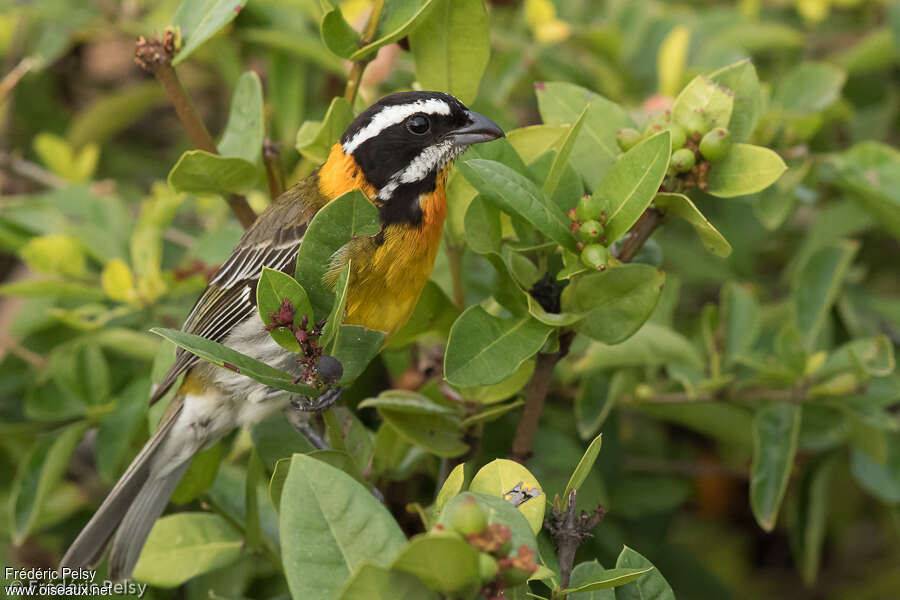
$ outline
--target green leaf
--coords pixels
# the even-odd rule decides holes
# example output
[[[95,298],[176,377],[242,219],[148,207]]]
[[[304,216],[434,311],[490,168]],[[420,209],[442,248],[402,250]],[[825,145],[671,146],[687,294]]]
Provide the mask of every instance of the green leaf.
[[[346,59],[350,57],[359,47],[360,39],[358,32],[349,25],[342,15],[340,8],[334,8],[324,15],[320,24],[320,33],[322,41],[329,50],[337,56]]]
[[[353,574],[338,596],[336,600],[439,600],[439,595],[425,586],[419,578],[404,572],[394,569],[388,569],[370,564],[364,563]]]
[[[751,434],[753,423],[752,414],[744,407],[721,403],[687,401],[685,402],[659,403],[638,403],[633,405],[639,410],[656,418],[677,424],[727,444],[748,448],[752,445]]]
[[[297,454],[292,457],[290,469],[284,484],[283,496],[292,500],[281,504],[279,530],[282,547],[284,570],[292,598],[335,597],[352,573],[365,562],[387,567],[404,548],[406,541],[402,532],[386,508],[364,487],[347,474],[314,458]]]
[[[863,489],[883,502],[894,505],[900,505],[900,433],[893,432],[885,436],[886,440],[886,455],[883,460],[876,460],[864,452],[854,449],[851,454],[851,471],[855,479]]]
[[[875,217],[877,223],[900,239],[900,151],[890,146],[872,141],[867,141],[854,146],[849,150],[833,158],[832,162],[837,170],[839,184],[849,192],[852,199]]]
[[[121,131],[137,121],[152,108],[165,102],[166,98],[165,92],[158,82],[151,80],[101,95],[99,99],[82,109],[72,118],[66,134],[69,142],[76,149],[92,143],[101,144],[109,140]]]
[[[777,85],[773,95],[773,103],[785,109],[802,113],[821,112],[839,98],[841,90],[846,80],[846,74],[842,69],[826,63],[807,62],[799,65],[786,75],[782,81]]]
[[[190,150],[183,154],[168,175],[168,184],[177,192],[220,194],[243,191],[253,186],[258,178],[257,166],[242,158],[224,157],[201,150]]]
[[[499,383],[487,386],[465,387],[457,387],[459,393],[467,400],[485,404],[495,403],[509,398],[519,392],[529,381],[533,373],[535,365],[535,360],[525,360],[513,374]]]
[[[707,182],[706,192],[714,196],[725,198],[740,196],[759,192],[774,183],[786,171],[787,167],[782,158],[770,149],[747,144],[733,144],[727,155],[722,160],[712,164]]]
[[[665,275],[652,266],[639,264],[625,264],[584,276],[563,291],[563,310],[584,313],[585,317],[574,326],[576,330],[592,338],[607,344],[617,344],[627,339],[639,329],[649,317],[658,302]]]
[[[293,383],[295,376],[279,370],[213,341],[191,334],[176,330],[160,328],[154,328],[150,331],[163,337],[203,359],[216,365],[247,376],[256,381],[275,388],[310,397],[316,397],[322,394],[320,390],[306,385]]]
[[[328,157],[332,147],[340,138],[353,119],[353,112],[348,102],[342,97],[334,97],[330,104],[323,121],[306,121],[297,132],[295,147],[300,154],[316,163],[323,163]]]
[[[29,298],[49,297],[54,298],[79,297],[87,299],[100,299],[104,297],[103,290],[94,285],[89,285],[76,282],[53,279],[39,279],[35,278],[12,282],[0,285],[0,295]]]
[[[423,89],[444,91],[458,98],[465,104],[470,104],[475,100],[481,79],[490,58],[489,24],[485,3],[481,0],[436,0],[429,13],[409,35],[409,44],[414,60],[416,77]]]
[[[520,398],[511,402],[503,404],[497,404],[484,408],[480,411],[467,417],[461,421],[461,425],[464,429],[479,423],[484,423],[496,420],[508,412],[516,409],[524,405],[524,400]]]
[[[506,319],[495,317],[477,305],[469,308],[456,321],[450,331],[444,362],[445,379],[453,385],[468,387],[490,385],[502,381],[516,372],[522,362],[530,358],[540,350],[552,329],[527,315]]]
[[[180,29],[183,42],[171,64],[176,65],[183,61],[201,45],[232,21],[246,4],[247,0],[182,0],[172,19],[172,25]]]
[[[115,410],[104,419],[100,426],[97,437],[95,455],[98,470],[104,482],[114,483],[130,456],[130,445],[147,411],[147,401],[151,389],[149,377],[141,377],[133,380],[122,390],[116,394]]]
[[[815,372],[815,376],[820,379],[846,372],[858,373],[861,377],[870,376],[880,377],[889,375],[894,372],[895,364],[893,344],[887,336],[880,335],[874,337],[857,339],[843,345],[831,354],[821,369]]]
[[[176,504],[186,504],[198,498],[210,488],[215,480],[224,450],[220,442],[213,446],[194,455],[187,470],[172,495],[171,501]]]
[[[752,348],[761,330],[762,324],[762,316],[759,304],[747,288],[732,282],[727,282],[721,290],[720,321],[724,327],[724,340],[723,357],[726,368],[735,364],[738,358],[749,352]]]
[[[414,414],[392,409],[380,408],[379,413],[382,418],[401,438],[414,445],[422,448],[429,453],[442,457],[454,457],[462,455],[468,450],[469,446],[462,441],[463,433],[459,419],[437,414]]]
[[[524,163],[529,164],[545,153],[557,146],[571,128],[571,125],[532,125],[506,131],[506,138],[521,158]]]
[[[592,370],[598,368],[626,366],[663,365],[669,363],[678,363],[691,365],[700,368],[704,364],[703,359],[687,338],[667,327],[649,321],[632,336],[621,343],[614,346],[595,342],[590,345],[584,357],[576,363],[577,370]]]
[[[219,154],[225,157],[232,157],[241,158],[256,165],[260,158],[264,134],[264,119],[262,86],[258,75],[253,71],[247,71],[240,78],[235,89],[227,122],[223,135],[217,147]]]
[[[801,421],[801,409],[799,405],[787,403],[777,403],[768,405],[757,412],[753,425],[753,461],[751,466],[750,497],[751,508],[758,523],[766,531],[773,530],[780,505],[785,493],[796,453]]]
[[[608,245],[616,241],[631,228],[654,198],[665,175],[670,155],[671,137],[667,130],[641,142],[626,153],[608,171],[595,192],[606,201],[609,207],[606,225],[603,233]]]
[[[813,349],[824,326],[832,306],[837,298],[846,275],[858,248],[858,244],[850,241],[840,241],[825,247],[815,253],[800,271],[796,273],[792,281],[791,303],[794,319],[801,335],[804,347],[809,351]]]
[[[53,378],[61,388],[88,405],[96,405],[105,402],[108,398],[111,388],[111,377],[109,366],[98,344],[91,343],[80,345],[64,345],[57,347],[50,357],[49,368]]]
[[[791,545],[795,560],[807,585],[811,586],[815,583],[819,569],[826,526],[826,519],[830,495],[829,488],[836,463],[837,456],[832,454],[812,463],[804,469],[798,488],[797,497],[793,507],[791,529]]]
[[[318,211],[307,228],[299,249],[295,277],[308,295],[314,314],[323,315],[329,314],[334,303],[335,292],[322,279],[331,268],[332,258],[335,253],[354,238],[377,234],[380,229],[380,220],[377,208],[360,191],[352,191],[330,202]]]
[[[603,580],[607,571],[600,563],[595,560],[588,562],[582,562],[576,565],[572,570],[569,585],[570,589],[577,589],[584,585]],[[614,588],[578,592],[570,592],[567,596],[567,600],[616,600]]]
[[[423,20],[427,18],[431,10],[437,4],[437,0],[408,0],[398,1],[385,1],[385,6],[376,31],[375,40],[359,49],[348,58],[352,61],[357,61],[368,56],[383,46],[396,41],[415,30]]]
[[[749,139],[756,127],[761,113],[762,103],[759,80],[753,62],[748,58],[723,68],[711,74],[709,78],[718,85],[728,89],[733,93],[733,109],[730,120],[727,126],[730,132],[732,141],[739,142]]]
[[[552,198],[568,165],[570,157],[576,141],[586,117],[589,107],[585,107],[575,122],[569,129],[562,141],[559,149],[554,157],[547,177],[542,188],[543,193],[548,197]]]
[[[567,594],[607,589],[618,587],[635,581],[644,575],[656,570],[651,564],[651,566],[639,568],[629,568],[619,567],[594,574],[591,582],[582,584],[576,587],[572,586],[562,591]]]
[[[459,165],[459,169],[470,183],[490,201],[503,211],[522,218],[555,242],[571,251],[575,251],[575,239],[570,229],[570,222],[566,215],[527,178],[504,164],[486,159],[471,159]]]
[[[185,512],[163,517],[156,521],[134,569],[134,579],[148,583],[156,587],[169,588],[176,587],[199,575],[213,571],[233,563],[241,557],[244,544],[243,535],[223,517],[217,514]]]
[[[324,347],[329,347],[332,341],[335,340],[346,313],[346,307],[349,289],[349,284],[351,268],[351,261],[348,261],[339,274],[335,288],[335,301],[332,307],[323,330],[321,338],[319,343]]]
[[[392,569],[412,574],[426,584],[430,589],[446,593],[457,592],[476,586],[479,582],[479,564],[478,551],[461,538],[426,535],[413,538],[392,565]]]
[[[385,345],[386,332],[371,330],[361,326],[353,325],[341,325],[337,332],[332,352],[332,356],[340,362],[343,368],[343,374],[339,382],[343,385],[353,381],[360,376],[371,361]]]
[[[568,506],[569,493],[573,490],[578,490],[587,478],[600,452],[602,441],[602,434],[596,436],[589,445],[587,449],[574,470],[566,486],[563,496],[564,508]]]
[[[469,486],[469,491],[508,500],[508,495],[518,484],[522,484],[522,489],[536,490],[539,494],[524,501],[517,508],[527,520],[533,532],[537,535],[543,524],[546,502],[546,497],[540,484],[532,473],[521,464],[511,460],[497,458],[483,467],[476,473]]]
[[[270,315],[277,315],[284,299],[290,300],[294,310],[293,324],[299,326],[306,315],[307,321],[307,328],[311,327],[315,320],[311,305],[304,289],[296,280],[283,272],[263,267],[256,289],[256,301],[262,324],[268,326],[274,322]],[[272,339],[288,351],[295,353],[300,352],[300,347],[292,331],[286,327],[275,327],[268,332]]]
[[[462,491],[465,481],[465,463],[460,463],[454,467],[445,480],[435,499],[434,509],[435,513],[440,513],[446,503],[453,497]]]
[[[585,88],[570,83],[558,82],[548,82],[535,84],[539,110],[544,124],[554,126],[574,123],[583,110],[588,106],[582,131],[576,141],[571,160],[572,164],[590,188],[596,190],[608,170],[615,162],[620,151],[616,141],[616,132],[625,127],[634,127],[634,122],[622,107]]]
[[[407,390],[398,389],[383,391],[376,397],[366,399],[359,403],[357,408],[383,408],[410,414],[429,415],[435,414],[457,416],[458,412],[452,408],[436,403],[426,396],[417,392]]]
[[[706,249],[713,254],[723,258],[729,256],[732,250],[731,246],[721,233],[711,224],[687,196],[675,193],[658,193],[654,199],[654,204],[667,216],[676,216],[688,222],[694,229]]]
[[[633,582],[627,584],[616,590],[616,600],[674,600],[675,596],[670,586],[659,570],[655,569]],[[643,569],[654,566],[645,557],[629,547],[625,546],[617,559],[616,568]]]
[[[346,73],[343,66],[344,62],[324,47],[320,40],[308,35],[300,36],[295,32],[273,29],[269,27],[248,27],[244,24],[238,32],[241,40],[249,44],[256,44],[284,54],[285,62],[290,61],[292,67],[306,68],[306,63],[311,63],[332,74],[344,77]],[[270,90],[271,95],[278,95],[278,90]],[[283,82],[273,81],[273,85],[279,85]],[[291,102],[297,101],[296,97],[292,97]]]
[[[66,470],[71,454],[87,428],[87,422],[78,422],[64,428],[54,435],[47,435],[39,437],[19,462],[19,466],[9,494],[10,534],[15,545],[20,545],[32,531],[40,517],[41,512],[50,495],[60,482]]]
[[[734,103],[733,92],[722,87],[711,79],[703,76],[697,76],[683,89],[675,100],[672,109],[672,120],[677,123],[687,123],[692,112],[702,112],[710,128],[727,127],[731,119]]]

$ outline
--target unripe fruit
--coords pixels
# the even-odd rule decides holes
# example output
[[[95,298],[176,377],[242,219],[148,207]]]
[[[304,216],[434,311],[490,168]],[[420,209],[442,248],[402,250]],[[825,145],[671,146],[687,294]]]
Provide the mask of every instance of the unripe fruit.
[[[730,139],[730,132],[722,128],[715,128],[704,135],[699,145],[700,151],[704,158],[710,161],[717,161],[723,158],[727,154],[730,149],[731,144]]]
[[[576,216],[578,220],[582,222],[597,219],[603,210],[603,202],[599,196],[587,195],[580,199],[576,208]]]
[[[643,133],[643,137],[650,137],[662,132],[667,126],[667,124],[656,121],[650,121],[645,127]]]
[[[484,510],[480,507],[475,499],[471,497],[467,498],[454,506],[448,520],[451,527],[464,536],[481,533],[486,528],[488,520]]]
[[[673,152],[671,159],[671,164],[676,172],[681,173],[689,171],[695,165],[695,156],[693,151],[687,148],[682,148]]]
[[[682,115],[680,123],[684,128],[688,136],[693,136],[696,134],[703,135],[711,128],[705,116],[697,111],[690,111]]]
[[[487,584],[495,578],[498,572],[499,568],[497,560],[489,554],[483,553],[479,553],[479,569],[480,579],[483,584]]]
[[[465,539],[458,531],[446,527],[440,524],[437,524],[427,534],[432,537],[445,538],[450,538],[465,541]]]
[[[608,252],[607,248],[600,244],[588,244],[581,250],[581,260],[588,268],[595,269],[600,269],[606,265],[608,258]]]
[[[672,123],[666,128],[670,131],[671,139],[671,148],[674,150],[684,147],[687,138],[687,134],[684,128],[676,123]]]
[[[621,150],[626,152],[632,148],[640,142],[642,138],[642,134],[634,128],[624,128],[617,131],[616,136],[617,143]]]
[[[602,226],[599,221],[591,219],[580,223],[579,232],[584,241],[591,241],[597,239],[602,232]]]

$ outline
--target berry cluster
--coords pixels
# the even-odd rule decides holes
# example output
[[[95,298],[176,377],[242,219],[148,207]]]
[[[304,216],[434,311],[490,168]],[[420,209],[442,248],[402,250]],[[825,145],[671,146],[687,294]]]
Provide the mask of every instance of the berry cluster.
[[[730,151],[730,131],[720,127],[713,128],[711,120],[704,110],[696,109],[682,114],[673,121],[671,111],[667,110],[650,119],[642,133],[632,128],[621,129],[616,134],[619,147],[626,152],[644,139],[666,130],[670,131],[672,152],[666,178],[663,183],[663,189],[667,191],[681,191],[695,187],[702,190],[706,188],[710,163],[723,159]]]
[[[301,358],[296,362],[305,369],[294,383],[301,381],[309,385],[317,386],[324,383],[332,383],[340,379],[342,372],[342,365],[334,358],[323,354],[323,349],[318,340],[322,334],[326,319],[324,318],[317,322],[310,329],[307,315],[303,316],[299,325],[294,325],[295,309],[290,299],[284,298],[277,312],[269,312],[269,318],[272,322],[263,328],[267,331],[282,327],[287,328],[292,332],[300,347]]]
[[[581,252],[581,260],[589,268],[599,270],[605,270],[609,254],[606,246],[607,240],[604,234],[607,220],[607,214],[604,209],[604,202],[598,196],[585,194],[579,201],[577,207],[569,211],[569,216],[572,221],[571,230],[577,234],[580,239],[577,246]]]
[[[503,591],[506,587],[513,587],[523,584],[537,569],[534,550],[525,545],[521,545],[514,556],[512,555],[511,530],[509,526],[498,523],[488,523],[488,516],[475,498],[470,496],[458,503],[449,507],[446,521],[449,525],[449,529],[438,523],[432,530],[432,534],[460,536],[479,551],[479,567],[483,594],[489,600],[504,598]]]

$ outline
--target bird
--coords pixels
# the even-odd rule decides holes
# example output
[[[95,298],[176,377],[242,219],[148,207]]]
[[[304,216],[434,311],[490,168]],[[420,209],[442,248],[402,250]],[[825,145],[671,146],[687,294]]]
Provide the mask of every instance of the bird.
[[[225,345],[282,370],[297,372],[296,355],[276,344],[265,329],[255,306],[255,291],[263,266],[293,275],[299,247],[309,222],[320,208],[349,191],[360,190],[378,209],[381,225],[379,233],[352,240],[332,256],[331,270],[339,272],[349,260],[351,264],[344,323],[391,333],[407,322],[431,273],[440,242],[446,211],[445,185],[451,164],[468,146],[504,137],[504,131],[488,117],[470,110],[453,95],[432,91],[412,91],[389,94],[360,113],[332,147],[324,164],[280,195],[243,234],[230,256],[213,275],[185,321],[182,330]],[[129,580],[154,523],[159,518],[196,452],[210,447],[236,427],[252,424],[293,403],[291,395],[205,361],[179,348],[171,368],[151,393],[150,404],[159,400],[184,376],[156,429],[61,559],[60,570],[95,567],[109,548],[108,574],[112,581]],[[311,412],[323,408],[319,397],[299,406]]]

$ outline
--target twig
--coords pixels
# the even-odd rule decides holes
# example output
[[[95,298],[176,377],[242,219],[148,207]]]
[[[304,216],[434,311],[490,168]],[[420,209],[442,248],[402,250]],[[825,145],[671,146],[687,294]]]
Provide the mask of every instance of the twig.
[[[462,263],[463,249],[449,242],[449,239],[446,247],[450,269],[453,298],[454,305],[460,310],[465,309],[465,292],[463,286]]]
[[[67,186],[68,182],[62,178],[36,164],[13,155],[6,152],[0,151],[0,167],[40,185],[51,188],[62,188]]]
[[[285,188],[285,178],[280,157],[280,144],[267,137],[263,140],[262,153],[263,161],[265,166],[270,197],[273,201],[281,195]]]
[[[617,257],[622,262],[630,262],[639,251],[650,236],[662,223],[662,216],[659,211],[651,207],[646,210],[632,229],[629,236],[625,241],[622,248]]]
[[[179,118],[194,145],[199,149],[215,154],[217,150],[211,135],[197,112],[193,103],[181,84],[171,63],[175,50],[175,38],[172,30],[167,30],[163,36],[162,40],[140,37],[136,43],[135,62],[144,70],[153,74],[163,87]],[[245,197],[237,194],[229,194],[226,199],[232,211],[245,229],[255,221],[256,216]]]
[[[351,68],[345,90],[344,96],[348,103],[352,106],[359,88],[363,73],[367,64],[373,59],[365,57],[357,61],[354,61]],[[375,0],[370,14],[360,40],[360,47],[363,47],[373,41],[384,6],[384,0]]]
[[[9,94],[29,71],[40,64],[41,60],[31,57],[25,57],[8,73],[0,81],[0,104],[4,101]]]
[[[555,366],[568,352],[571,342],[574,337],[574,331],[566,330],[560,332],[559,341],[559,350],[554,353],[541,353],[537,355],[534,373],[529,381],[524,410],[518,424],[512,446],[511,458],[523,464],[530,456],[533,440],[536,433]]]
[[[604,517],[606,512],[604,508],[598,505],[597,509],[590,514],[583,511],[579,514],[576,510],[577,490],[573,489],[569,492],[567,508],[563,511],[553,508],[546,520],[545,526],[554,540],[558,551],[560,574],[560,589],[568,588],[576,552],[581,544],[592,536],[592,531]],[[564,599],[566,595],[553,596]]]

